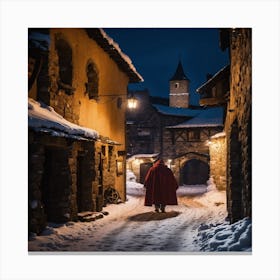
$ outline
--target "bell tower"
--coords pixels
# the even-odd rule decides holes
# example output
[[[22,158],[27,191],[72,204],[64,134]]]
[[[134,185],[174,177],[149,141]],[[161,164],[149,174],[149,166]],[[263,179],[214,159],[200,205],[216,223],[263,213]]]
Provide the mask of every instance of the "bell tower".
[[[175,73],[173,76],[169,81],[169,106],[171,107],[184,108],[188,108],[189,106],[189,83],[190,81],[185,74],[180,60],[179,62]]]

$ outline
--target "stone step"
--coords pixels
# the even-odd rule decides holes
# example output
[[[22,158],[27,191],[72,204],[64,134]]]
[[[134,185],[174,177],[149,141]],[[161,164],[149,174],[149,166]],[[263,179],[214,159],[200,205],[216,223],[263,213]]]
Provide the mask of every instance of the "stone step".
[[[83,212],[82,213],[84,214],[78,213],[78,217],[79,221],[84,222],[89,222],[94,221],[98,219],[100,219],[104,217],[104,214],[103,214],[99,212],[92,212],[88,211],[87,213]],[[79,215],[80,214],[82,215]]]
[[[79,212],[78,215],[79,219],[81,216],[81,218],[89,216],[90,216],[94,213],[91,211],[85,211],[83,212]]]

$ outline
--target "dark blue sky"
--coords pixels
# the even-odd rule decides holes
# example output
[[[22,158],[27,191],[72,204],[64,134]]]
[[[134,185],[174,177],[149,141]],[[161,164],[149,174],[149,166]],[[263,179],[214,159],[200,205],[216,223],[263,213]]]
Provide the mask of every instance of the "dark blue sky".
[[[133,90],[147,88],[152,96],[157,96],[168,97],[169,91],[169,80],[175,72],[180,57],[186,75],[190,80],[191,104],[198,105],[198,95],[195,90],[206,81],[206,73],[214,74],[223,67],[228,64],[228,51],[222,52],[219,46],[219,33],[218,29],[210,28],[104,28],[105,32],[118,43],[123,52],[129,56],[137,70],[144,78],[144,82],[137,84],[130,84],[129,89]]]

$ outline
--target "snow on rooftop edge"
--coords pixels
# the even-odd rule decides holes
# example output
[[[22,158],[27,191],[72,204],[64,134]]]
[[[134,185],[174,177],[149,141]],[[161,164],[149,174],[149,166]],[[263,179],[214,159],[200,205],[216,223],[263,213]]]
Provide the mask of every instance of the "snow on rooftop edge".
[[[113,46],[118,52],[123,59],[128,65],[133,72],[137,75],[142,82],[144,81],[143,77],[138,73],[130,58],[125,54],[124,54],[119,45],[101,28],[100,27],[100,31],[103,37],[108,43],[108,44]]]
[[[159,154],[157,153],[153,153],[155,154],[137,154],[133,155],[129,158],[127,159],[129,160],[133,160],[139,158],[154,158],[158,156]]]
[[[210,127],[223,126],[223,108],[221,107],[218,107],[214,108],[209,108],[205,109],[202,111],[196,116],[195,117],[180,124],[172,126],[167,126],[167,128],[179,128],[200,127]]]
[[[152,104],[153,107],[160,113],[167,115],[185,116],[193,117],[197,115],[203,111],[205,109],[199,109],[181,108],[173,107],[162,105],[156,104]]]
[[[196,90],[197,93],[199,94],[202,89],[209,83],[213,80],[228,67],[230,66],[228,65],[226,65],[217,72],[209,79],[198,88]]]
[[[226,134],[223,130],[223,132],[218,133],[210,137],[212,139],[214,139],[224,137],[226,136]]]
[[[95,130],[77,125],[68,121],[56,112],[52,107],[48,106],[41,102],[36,101],[32,98],[28,98],[28,126],[35,129],[42,128],[53,129],[62,133],[61,136],[69,135],[83,136],[87,138],[96,139],[99,137],[99,133]]]

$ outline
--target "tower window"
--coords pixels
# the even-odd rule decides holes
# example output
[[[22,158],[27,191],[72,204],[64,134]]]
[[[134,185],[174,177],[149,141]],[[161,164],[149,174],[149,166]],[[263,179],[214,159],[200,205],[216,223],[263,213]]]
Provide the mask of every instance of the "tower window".
[[[175,88],[179,88],[179,83],[175,83]]]

